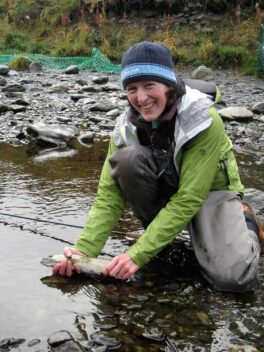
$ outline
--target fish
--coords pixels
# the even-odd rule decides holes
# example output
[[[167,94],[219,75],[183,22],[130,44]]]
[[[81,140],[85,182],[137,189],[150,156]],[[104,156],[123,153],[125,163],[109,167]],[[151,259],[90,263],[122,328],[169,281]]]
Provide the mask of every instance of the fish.
[[[87,256],[77,255],[73,254],[70,259],[68,258],[62,254],[56,254],[58,255],[53,255],[42,259],[40,263],[48,267],[53,267],[57,264],[63,261],[71,261],[73,265],[74,264],[78,264],[80,268],[82,273],[89,276],[94,275],[101,275],[103,272],[105,267],[111,260],[96,258],[91,258]]]

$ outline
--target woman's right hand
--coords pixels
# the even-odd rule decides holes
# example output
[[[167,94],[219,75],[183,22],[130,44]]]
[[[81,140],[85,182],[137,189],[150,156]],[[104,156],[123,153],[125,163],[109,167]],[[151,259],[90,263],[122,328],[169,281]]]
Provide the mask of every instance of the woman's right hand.
[[[64,256],[69,260],[65,260],[57,264],[53,267],[52,271],[54,275],[66,276],[68,277],[72,276],[73,272],[74,271],[78,273],[79,275],[81,272],[81,270],[78,264],[73,264],[71,260],[72,255],[75,254],[80,255],[84,255],[83,253],[74,248],[65,247],[64,250]]]

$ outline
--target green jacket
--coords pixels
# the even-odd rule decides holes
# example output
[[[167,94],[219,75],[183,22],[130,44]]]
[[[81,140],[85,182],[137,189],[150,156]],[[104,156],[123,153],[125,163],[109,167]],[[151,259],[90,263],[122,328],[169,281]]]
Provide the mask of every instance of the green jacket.
[[[230,190],[243,194],[244,189],[240,181],[237,165],[233,151],[232,143],[226,134],[223,123],[212,102],[206,95],[194,89],[187,87],[186,94],[179,99],[176,119],[174,136],[176,143],[174,158],[174,162],[180,178],[178,191],[171,198],[164,208],[160,211],[147,228],[142,236],[128,249],[128,254],[137,265],[141,267],[172,241],[185,228],[202,206],[210,191],[221,190]],[[139,144],[136,134],[136,127],[128,120],[126,112],[118,120],[110,141],[108,153],[101,175],[95,202],[90,211],[85,226],[77,240],[75,247],[89,256],[95,257],[99,254],[111,232],[117,223],[124,209],[124,198],[119,188],[111,176],[111,168],[108,161],[109,156],[119,148],[133,144]]]

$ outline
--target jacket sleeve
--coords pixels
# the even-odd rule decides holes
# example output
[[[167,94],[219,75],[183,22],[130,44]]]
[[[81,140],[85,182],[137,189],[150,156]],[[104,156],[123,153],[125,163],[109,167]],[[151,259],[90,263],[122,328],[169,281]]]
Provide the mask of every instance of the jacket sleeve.
[[[178,191],[171,198],[164,208],[160,211],[147,228],[145,232],[129,250],[128,253],[131,258],[137,265],[142,266],[146,263],[174,239],[188,224],[201,207],[206,199],[213,183],[217,169],[221,153],[221,147],[225,134],[224,127],[221,119],[214,108],[211,108],[215,116],[209,128],[199,134],[186,144],[182,153],[182,160],[180,172],[180,182]]]
[[[89,212],[85,225],[76,242],[75,247],[77,249],[89,256],[94,257],[98,256],[106,241],[109,235],[117,223],[124,209],[124,199],[117,185],[111,176],[111,168],[108,160],[110,155],[117,150],[112,138],[109,144],[108,152],[101,174],[95,201]]]

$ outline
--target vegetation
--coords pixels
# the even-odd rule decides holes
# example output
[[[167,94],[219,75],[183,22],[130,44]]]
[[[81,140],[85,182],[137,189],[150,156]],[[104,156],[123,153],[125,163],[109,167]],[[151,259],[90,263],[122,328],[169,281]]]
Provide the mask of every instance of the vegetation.
[[[122,54],[130,45],[143,40],[153,40],[162,42],[172,50],[175,63],[184,65],[189,64],[204,64],[214,67],[236,67],[249,74],[255,74],[261,19],[256,19],[255,1],[245,0],[240,1],[241,14],[238,21],[236,15],[235,8],[238,1],[214,0],[200,1],[200,13],[204,15],[205,20],[201,23],[189,21],[185,23],[176,15],[188,9],[192,18],[191,6],[188,8],[189,1],[177,0],[139,0],[135,1],[107,0],[100,1],[94,0],[0,0],[0,53],[37,53],[55,56],[89,56],[93,47],[97,47],[114,62],[120,62]],[[159,17],[146,19],[146,11],[159,14]],[[259,1],[260,7],[264,8],[264,0]],[[221,17],[214,14],[220,11]],[[211,30],[204,30],[206,26]]]
[[[18,71],[24,71],[28,70],[31,63],[31,61],[25,57],[21,56],[18,56],[9,63],[9,68]]]

